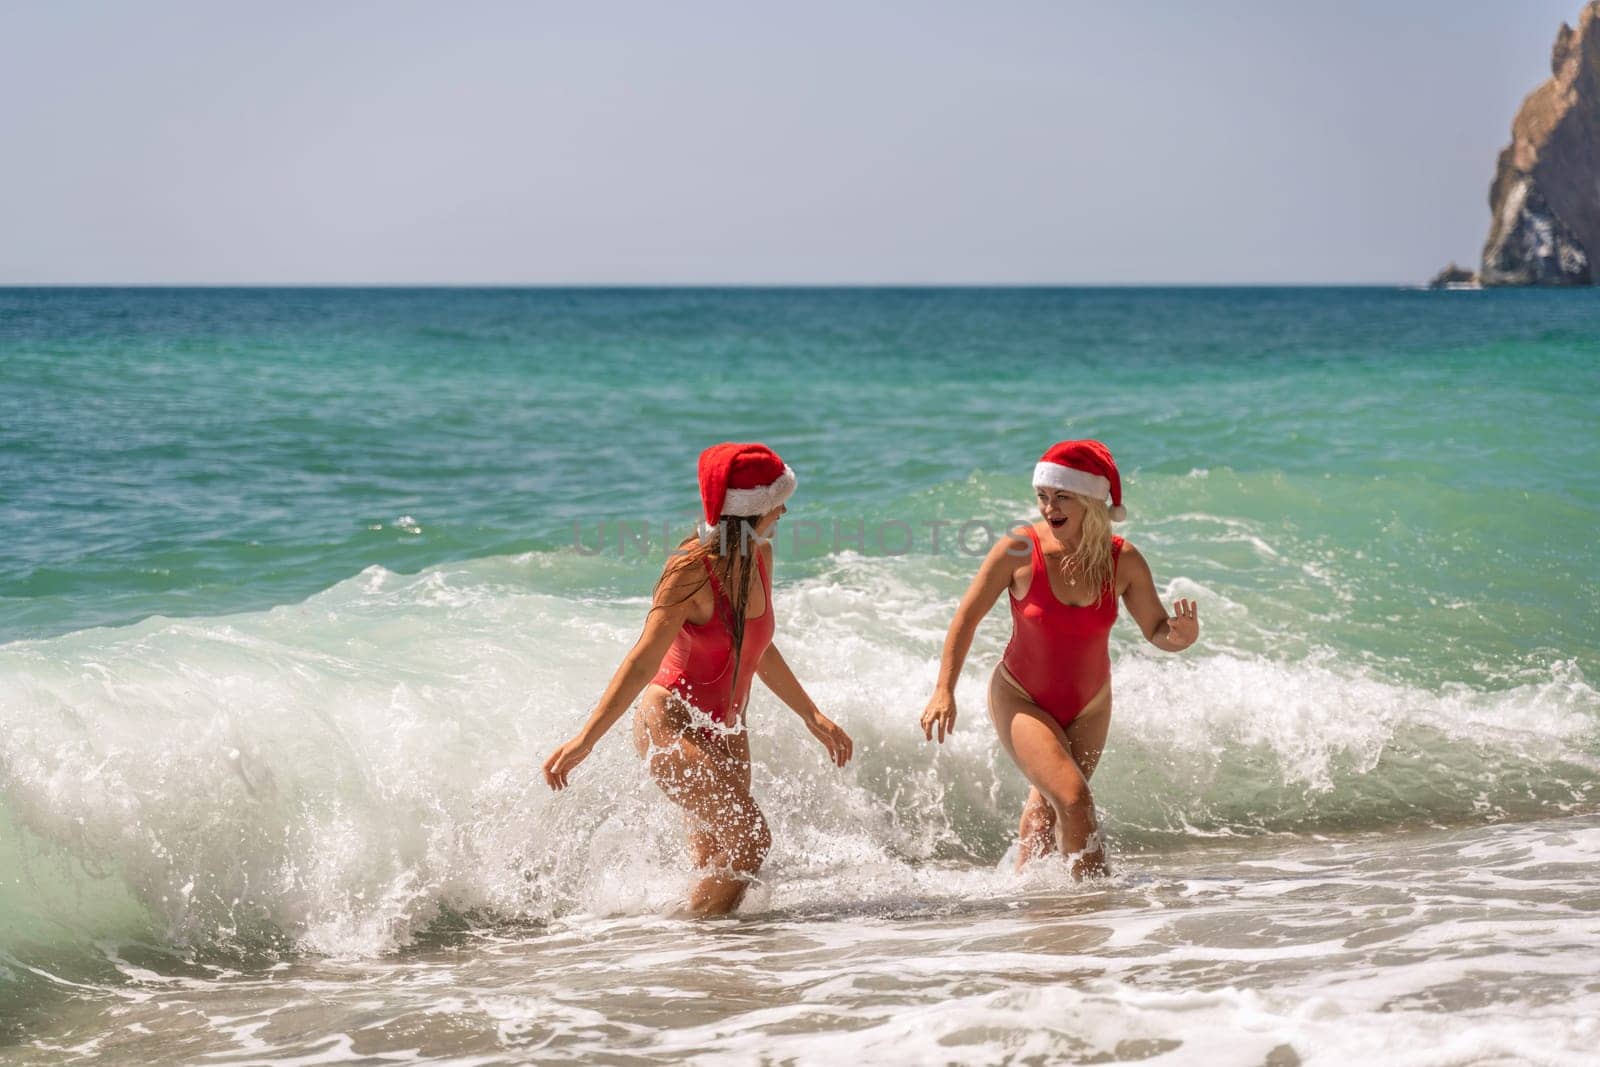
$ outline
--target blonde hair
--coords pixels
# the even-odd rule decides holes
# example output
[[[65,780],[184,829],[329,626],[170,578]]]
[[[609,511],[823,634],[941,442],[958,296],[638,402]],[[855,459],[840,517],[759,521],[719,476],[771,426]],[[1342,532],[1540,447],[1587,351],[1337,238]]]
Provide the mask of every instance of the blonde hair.
[[[1114,562],[1112,552],[1112,529],[1108,506],[1101,500],[1075,493],[1070,493],[1084,508],[1078,547],[1062,559],[1063,575],[1070,580],[1075,575],[1081,575],[1095,588],[1103,591],[1114,582]]]

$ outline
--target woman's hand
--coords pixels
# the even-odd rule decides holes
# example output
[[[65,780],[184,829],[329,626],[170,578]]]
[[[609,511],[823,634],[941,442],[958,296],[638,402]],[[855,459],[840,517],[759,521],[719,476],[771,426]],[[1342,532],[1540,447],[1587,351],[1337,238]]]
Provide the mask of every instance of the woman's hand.
[[[548,785],[556,791],[567,787],[569,773],[588,756],[592,749],[592,743],[585,743],[575,738],[560,746],[547,760],[543,766],[543,772]]]
[[[1198,638],[1199,630],[1196,601],[1180,599],[1173,603],[1173,612],[1167,619],[1168,630],[1164,647],[1173,652],[1181,651],[1193,645]]]
[[[939,688],[931,697],[920,720],[926,740],[933,740],[936,728],[938,742],[942,744],[947,734],[953,733],[956,717],[956,705],[953,691]]]
[[[839,767],[844,767],[851,757],[853,750],[853,742],[842,728],[819,713],[806,722],[808,729],[823,745],[828,752],[830,759]]]

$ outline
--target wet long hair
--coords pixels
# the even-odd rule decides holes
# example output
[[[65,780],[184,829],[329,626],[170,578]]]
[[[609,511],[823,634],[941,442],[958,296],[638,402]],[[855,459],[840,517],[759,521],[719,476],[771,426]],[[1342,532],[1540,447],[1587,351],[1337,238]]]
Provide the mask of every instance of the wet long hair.
[[[729,685],[731,698],[738,679],[746,621],[745,615],[750,596],[753,575],[757,568],[754,557],[760,546],[751,517],[722,515],[715,527],[704,528],[693,538],[681,544],[664,569],[653,591],[651,611],[678,605],[698,594],[714,574],[725,595],[719,602],[724,624],[730,634],[733,652]],[[690,574],[699,579],[683,595],[672,601],[661,600],[664,586],[678,587]]]

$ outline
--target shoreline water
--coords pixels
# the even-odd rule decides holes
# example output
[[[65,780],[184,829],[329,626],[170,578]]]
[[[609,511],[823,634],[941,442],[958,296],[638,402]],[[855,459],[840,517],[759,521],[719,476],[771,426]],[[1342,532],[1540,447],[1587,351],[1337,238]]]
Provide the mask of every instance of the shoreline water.
[[[1484,293],[1467,303],[1383,290],[536,292],[5,292],[0,297],[0,774],[0,1041],[17,1062],[405,1057],[469,1063],[572,1058],[827,1058],[856,1040],[890,1058],[1206,1061],[1218,1028],[1244,1035],[1235,1062],[1320,1062],[1403,1053],[1418,1062],[1580,1062],[1592,1039],[1600,741],[1600,599],[1589,532],[1600,517],[1600,303],[1581,294]],[[858,739],[850,773],[832,776],[786,712],[762,692],[751,707],[757,797],[776,821],[768,884],[732,924],[686,927],[655,917],[684,877],[677,823],[621,742],[598,750],[569,797],[552,798],[537,780],[538,760],[579,721],[637,630],[657,560],[574,551],[572,524],[691,512],[694,457],[708,430],[700,396],[719,413],[719,436],[769,440],[801,473],[790,518],[832,528],[1024,516],[1032,458],[1064,435],[1107,438],[1127,467],[1128,535],[1152,562],[1162,595],[1201,600],[1203,646],[1167,661],[1144,654],[1126,620],[1113,631],[1115,719],[1096,787],[1120,873],[1104,887],[1000,871],[1023,791],[983,721],[981,685],[1005,638],[996,619],[979,631],[953,742],[935,753],[915,727],[950,611],[974,566],[956,547],[783,543],[774,580],[780,645],[821,706]]]
[[[125,994],[37,1010],[47,1018],[15,1063],[51,1062],[67,1049],[87,1063],[169,1055],[263,1062],[398,1055],[442,1062],[569,1061],[603,1055],[618,1062],[658,1062],[663,1057],[817,1059],[844,1048],[893,1062],[1049,1057],[1075,1061],[1175,1056],[1178,1062],[1329,1064],[1347,1058],[1406,1057],[1417,1062],[1587,1062],[1597,1001],[1580,949],[1600,927],[1600,886],[1594,882],[1600,826],[1593,814],[1582,819],[1256,849],[1233,855],[1207,847],[1171,857],[1177,872],[1132,859],[1109,883],[1076,887],[990,875],[986,897],[880,898],[710,922],[579,916],[542,928],[485,928],[449,935],[381,960],[334,958],[222,971],[133,952],[107,957]],[[1480,875],[1469,884],[1428,866],[1461,853],[1475,856]],[[174,1043],[174,1020],[196,1019]],[[1566,893],[1568,907],[1552,906],[1552,892]]]

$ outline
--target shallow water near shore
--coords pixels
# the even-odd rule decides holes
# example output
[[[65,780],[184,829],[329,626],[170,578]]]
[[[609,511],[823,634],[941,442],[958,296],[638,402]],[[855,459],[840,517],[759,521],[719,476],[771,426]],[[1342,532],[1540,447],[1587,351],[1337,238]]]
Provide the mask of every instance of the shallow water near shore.
[[[1600,1038],[1600,570],[1591,545],[1600,507],[1600,304],[1596,293],[1420,293],[1377,290],[521,291],[10,291],[0,291],[0,1057],[9,1062],[803,1062],[1590,1063]],[[686,530],[695,508],[692,460],[709,436],[767,440],[801,473],[776,544],[777,642],[819,704],[856,737],[857,760],[843,773],[759,685],[750,711],[755,787],[776,839],[762,882],[735,919],[696,923],[666,917],[687,883],[679,822],[619,735],[607,738],[559,797],[538,781],[538,763],[578,725],[637,632],[664,545],[641,546],[619,520]],[[1101,436],[1123,462],[1131,520],[1120,530],[1151,559],[1162,595],[1201,601],[1203,643],[1183,657],[1155,653],[1124,617],[1113,632],[1115,719],[1095,786],[1116,867],[1111,880],[1074,884],[1054,862],[1014,875],[1006,859],[1025,788],[988,731],[982,691],[1007,637],[1003,606],[980,632],[959,691],[958,733],[938,750],[915,728],[951,609],[977,563],[949,531],[1024,517],[1032,461],[1051,440]]]
[[[169,1057],[208,1062],[311,1062],[342,1057],[465,1063],[541,1062],[822,1061],[842,1055],[907,1062],[1112,1061],[1272,1063],[1403,1062],[1593,1062],[1600,994],[1592,950],[1600,925],[1600,816],[1545,823],[1325,841],[1309,846],[1270,841],[1130,860],[1109,881],[1069,886],[1058,870],[1023,877],[932,867],[899,893],[856,894],[850,877],[779,884],[759,915],[713,922],[574,914],[537,928],[471,927],[380,958],[312,959],[241,969],[183,965],[147,948],[106,953],[107,979],[88,997],[69,998],[45,981],[28,1011],[48,1020],[14,1062],[112,1062]]]

